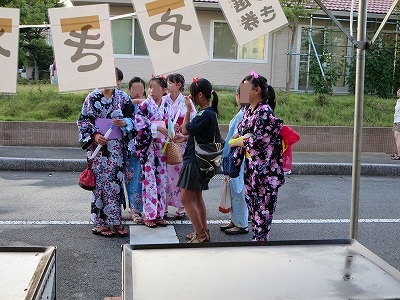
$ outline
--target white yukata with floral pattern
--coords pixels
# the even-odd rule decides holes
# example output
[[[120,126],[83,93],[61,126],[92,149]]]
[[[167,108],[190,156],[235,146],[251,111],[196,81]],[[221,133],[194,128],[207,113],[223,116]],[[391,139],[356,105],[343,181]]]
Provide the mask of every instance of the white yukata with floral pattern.
[[[182,166],[182,163],[175,165],[167,165],[167,203],[168,206],[172,206],[178,208],[183,207],[181,202],[180,195],[181,188],[177,187],[177,184]],[[184,100],[184,96],[180,93],[175,101],[171,99],[170,94],[164,96],[171,109],[172,115],[172,119],[175,120],[177,114],[179,111],[179,116],[177,120],[177,124],[179,125],[179,132],[175,132],[182,134],[181,126],[187,110]],[[186,148],[187,142],[183,142],[179,144],[182,155],[183,156]],[[192,108],[190,116],[190,121],[196,116],[196,111],[192,103]]]

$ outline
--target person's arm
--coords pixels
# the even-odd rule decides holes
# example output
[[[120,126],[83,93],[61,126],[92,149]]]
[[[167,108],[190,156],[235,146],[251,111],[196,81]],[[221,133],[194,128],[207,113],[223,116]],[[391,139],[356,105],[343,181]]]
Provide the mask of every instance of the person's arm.
[[[183,135],[189,135],[189,133],[186,127],[186,125],[190,122],[191,116],[191,111],[192,107],[191,103],[190,98],[191,97],[187,96],[185,98],[185,104],[187,109],[186,110],[185,116],[182,125],[182,131]]]

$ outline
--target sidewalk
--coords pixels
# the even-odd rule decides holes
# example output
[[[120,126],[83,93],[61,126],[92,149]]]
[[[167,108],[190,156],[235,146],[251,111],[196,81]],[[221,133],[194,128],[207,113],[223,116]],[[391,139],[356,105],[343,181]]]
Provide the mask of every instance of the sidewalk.
[[[0,146],[0,170],[29,171],[48,171],[52,172],[69,171],[81,172],[86,166],[86,152],[79,148],[60,147],[56,148],[50,147]],[[343,153],[331,152],[293,152],[293,174],[312,175],[351,175],[352,169],[352,158],[353,154],[350,152]],[[361,175],[388,176],[400,176],[400,161],[396,161],[391,159],[390,155],[383,153],[378,153],[364,152],[361,156]]]

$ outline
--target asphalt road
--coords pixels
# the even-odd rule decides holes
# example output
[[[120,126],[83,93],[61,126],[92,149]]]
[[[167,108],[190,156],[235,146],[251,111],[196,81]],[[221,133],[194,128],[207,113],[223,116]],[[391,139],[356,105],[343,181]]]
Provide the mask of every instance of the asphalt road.
[[[0,246],[57,246],[57,299],[102,299],[107,296],[121,296],[121,275],[122,271],[121,252],[121,245],[132,243],[133,237],[107,239],[95,236],[90,233],[91,226],[88,221],[89,203],[89,192],[80,189],[77,184],[78,173],[68,172],[51,173],[46,172],[24,172],[0,171]],[[280,189],[271,237],[271,241],[340,239],[349,237],[349,225],[351,198],[351,176],[319,176],[293,175],[288,177],[284,187]],[[396,177],[366,177],[361,177],[358,241],[396,268],[400,270],[400,241],[397,236],[400,231],[399,202],[400,186]],[[204,193],[213,242],[250,241],[252,235],[226,236],[218,230],[219,224],[228,220],[230,216],[217,212],[220,181],[214,179],[210,185],[210,190]],[[187,220],[183,222],[175,222],[169,227],[173,228],[180,243],[184,243],[184,236],[192,230]],[[129,226],[128,214],[124,211],[124,217]]]

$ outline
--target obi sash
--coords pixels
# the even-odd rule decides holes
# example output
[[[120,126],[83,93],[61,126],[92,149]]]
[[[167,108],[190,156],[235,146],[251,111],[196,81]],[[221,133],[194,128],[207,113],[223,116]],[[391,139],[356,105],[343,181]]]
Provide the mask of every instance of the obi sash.
[[[100,129],[101,133],[104,135],[111,126],[112,124],[113,119],[105,118],[96,118],[95,121],[95,126]],[[110,135],[109,134],[108,139],[113,140],[122,138],[122,133],[121,129],[117,126],[113,126],[113,128]]]

